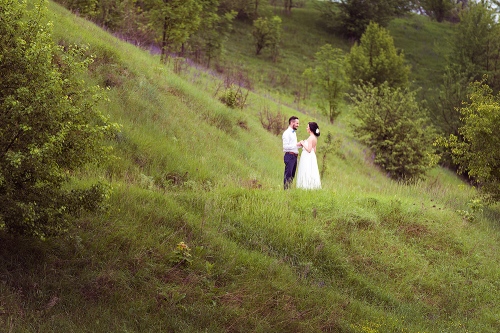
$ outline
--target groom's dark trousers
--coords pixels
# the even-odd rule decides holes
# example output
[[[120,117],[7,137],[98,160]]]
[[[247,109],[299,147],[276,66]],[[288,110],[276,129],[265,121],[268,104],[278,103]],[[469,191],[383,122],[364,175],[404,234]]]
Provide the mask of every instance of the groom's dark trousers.
[[[291,185],[295,176],[297,167],[297,154],[288,152],[284,154],[285,171],[284,169],[284,190],[288,189]]]

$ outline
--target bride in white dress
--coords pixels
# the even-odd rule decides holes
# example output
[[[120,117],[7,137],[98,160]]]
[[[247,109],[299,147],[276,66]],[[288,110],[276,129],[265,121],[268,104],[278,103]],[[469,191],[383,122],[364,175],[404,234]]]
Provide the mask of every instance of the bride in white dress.
[[[309,137],[305,140],[300,141],[303,149],[300,158],[299,165],[298,163],[297,182],[296,187],[303,189],[320,189],[321,185],[320,176],[317,161],[316,153],[317,137],[319,137],[320,133],[317,123],[313,122],[308,122],[307,131],[309,133]]]

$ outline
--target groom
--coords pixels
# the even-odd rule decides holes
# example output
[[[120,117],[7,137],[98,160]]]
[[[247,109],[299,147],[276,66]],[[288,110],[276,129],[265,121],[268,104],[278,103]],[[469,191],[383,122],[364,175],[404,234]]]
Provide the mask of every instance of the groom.
[[[284,173],[284,190],[288,189],[291,185],[295,176],[297,166],[298,148],[301,147],[301,143],[297,143],[297,137],[295,132],[299,126],[299,120],[297,116],[293,116],[289,118],[289,126],[284,132],[282,136],[285,168]]]

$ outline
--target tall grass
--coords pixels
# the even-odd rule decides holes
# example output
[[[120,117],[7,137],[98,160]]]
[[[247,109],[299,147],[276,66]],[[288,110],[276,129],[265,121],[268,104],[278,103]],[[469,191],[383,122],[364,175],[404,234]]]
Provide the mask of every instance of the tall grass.
[[[500,289],[498,205],[474,212],[468,204],[476,192],[450,172],[439,168],[432,170],[426,180],[409,186],[392,181],[373,165],[370,154],[351,137],[348,114],[344,114],[335,125],[330,125],[319,115],[304,114],[257,93],[251,93],[248,106],[242,110],[228,109],[213,96],[214,78],[205,73],[175,76],[169,64],[160,64],[158,58],[115,39],[89,23],[51,4],[56,40],[88,44],[97,57],[89,81],[109,85],[109,102],[103,106],[113,120],[122,124],[123,130],[111,143],[116,151],[107,164],[82,170],[77,181],[100,179],[111,184],[113,191],[107,211],[81,217],[63,237],[43,242],[0,234],[0,330],[7,332],[416,332],[496,332],[500,331]],[[341,142],[338,150],[327,157],[322,191],[282,190],[283,165],[280,138],[262,129],[258,116],[263,106],[300,115],[302,123],[320,118],[322,133],[333,132]],[[289,19],[310,23],[307,9]],[[469,211],[476,219],[467,219],[458,211]],[[181,252],[177,247],[181,241],[189,247]],[[306,37],[315,33],[309,24]]]

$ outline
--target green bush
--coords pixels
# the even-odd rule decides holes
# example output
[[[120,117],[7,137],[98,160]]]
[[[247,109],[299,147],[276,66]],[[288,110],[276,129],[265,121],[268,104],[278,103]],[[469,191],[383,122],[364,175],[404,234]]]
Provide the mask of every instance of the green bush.
[[[422,116],[423,112],[415,98],[416,93],[405,89],[389,87],[387,82],[378,87],[369,84],[356,87],[356,94],[351,96],[355,106],[355,115],[360,121],[354,125],[355,133],[361,141],[367,145],[374,152],[374,163],[382,167],[388,174],[392,178],[400,180],[415,180],[423,177],[425,173],[437,160],[432,144],[434,130],[426,124],[426,120]]]
[[[475,180],[479,188],[489,201],[500,201],[500,135],[498,129],[500,126],[500,95],[493,95],[492,89],[487,85],[482,82],[475,82],[470,85],[469,103],[460,109],[463,124],[459,129],[460,137],[452,134],[447,140],[441,139],[437,142],[451,151],[453,160],[459,167],[459,172],[466,173]]]
[[[86,49],[72,46],[63,51],[62,47],[55,46],[50,33],[50,24],[43,24],[45,9],[42,5],[36,4],[36,10],[26,11],[26,3],[0,0],[0,69],[2,76],[0,83],[0,187],[0,229],[5,228],[10,232],[46,237],[63,231],[72,217],[78,215],[82,207],[92,210],[100,207],[107,191],[102,185],[71,191],[65,186],[71,179],[69,174],[87,163],[96,163],[103,160],[110,151],[102,145],[103,140],[118,127],[110,122],[96,108],[97,102],[104,97],[99,87],[88,87],[80,80],[90,61],[84,57]]]

